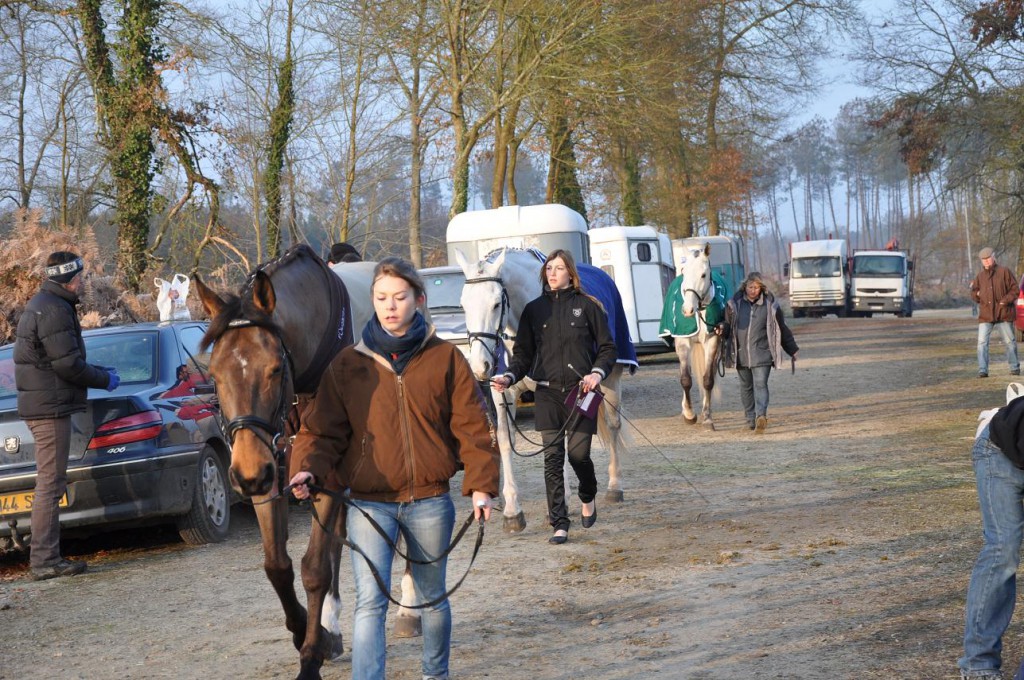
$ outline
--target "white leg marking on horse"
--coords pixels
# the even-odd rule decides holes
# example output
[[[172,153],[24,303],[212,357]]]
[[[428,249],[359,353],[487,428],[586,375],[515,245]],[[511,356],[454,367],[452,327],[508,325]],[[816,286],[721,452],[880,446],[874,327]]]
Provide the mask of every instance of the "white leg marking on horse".
[[[340,619],[342,606],[339,596],[329,595],[324,600],[321,617],[321,624],[326,630],[335,635],[341,635]]]

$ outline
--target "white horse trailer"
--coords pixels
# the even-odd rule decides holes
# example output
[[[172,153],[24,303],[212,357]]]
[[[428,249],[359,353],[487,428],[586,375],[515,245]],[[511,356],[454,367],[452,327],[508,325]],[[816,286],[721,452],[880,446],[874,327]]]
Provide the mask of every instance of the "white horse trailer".
[[[536,248],[546,254],[558,249],[563,249],[571,253],[577,262],[591,263],[586,221],[579,213],[561,204],[543,204],[530,206],[509,206],[493,209],[466,212],[456,215],[448,224],[446,235],[448,263],[456,266],[455,249],[460,250],[468,261],[475,262],[483,259],[491,252],[504,246],[520,249]]]
[[[664,297],[675,275],[671,244],[668,236],[649,226],[612,226],[591,229],[589,233],[591,262],[612,277],[621,295],[631,337],[637,352],[666,352],[665,341],[658,335]]]
[[[720,274],[729,288],[728,295],[732,295],[737,292],[745,277],[744,256],[744,249],[742,240],[722,235],[715,236],[693,237],[672,240],[673,259],[677,272],[681,273],[682,267],[681,258],[685,256],[685,248],[690,247],[701,247],[706,243],[710,245],[710,258],[712,269]]]

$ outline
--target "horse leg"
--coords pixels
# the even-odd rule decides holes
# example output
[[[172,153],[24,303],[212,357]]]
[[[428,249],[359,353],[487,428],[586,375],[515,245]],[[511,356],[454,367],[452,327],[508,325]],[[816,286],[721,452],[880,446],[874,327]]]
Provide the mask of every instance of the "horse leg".
[[[317,508],[313,518],[309,543],[301,565],[301,578],[307,597],[308,612],[304,643],[300,650],[300,671],[295,680],[314,680],[320,678],[320,669],[324,661],[339,657],[343,651],[343,642],[339,619],[341,606],[337,585],[337,577],[341,555],[341,541],[344,536],[344,505],[326,494],[322,494],[315,500]]]
[[[712,416],[712,397],[715,383],[716,371],[715,361],[717,357],[717,343],[706,342],[702,344],[701,351],[705,352],[705,359],[703,367],[703,375],[701,379],[702,403],[702,423],[705,428],[712,430],[716,430]]]
[[[503,481],[502,494],[504,499],[503,518],[503,530],[507,533],[517,533],[523,531],[526,526],[526,520],[518,500],[518,490],[515,480],[512,464],[513,449],[510,416],[514,418],[515,402],[518,394],[518,390],[512,390],[505,393],[511,401],[510,413],[505,407],[503,394],[492,389],[492,397],[496,406],[496,426],[499,449],[501,460]]]
[[[294,572],[291,560],[287,552],[288,529],[287,524],[288,515],[287,500],[282,497],[267,503],[259,503],[254,505],[259,525],[265,558],[264,570],[282,605],[285,615],[285,626],[292,634],[294,647],[300,651],[305,640],[307,616],[306,610],[298,600],[294,586]],[[268,497],[258,497],[258,501]]]
[[[395,637],[404,638],[418,637],[422,635],[422,623],[418,610],[410,609],[408,607],[416,604],[416,596],[410,563],[406,561],[405,571],[401,580],[401,595],[400,599],[401,605],[398,610],[394,626]],[[405,540],[400,533],[400,541]]]
[[[693,383],[689,366],[690,354],[689,340],[682,338],[677,338],[675,344],[677,356],[680,363],[680,383],[683,391],[682,408],[682,417],[686,423],[691,424],[696,423],[696,415],[693,411],[690,396],[690,390]]]
[[[623,502],[624,494],[621,486],[620,473],[619,454],[623,444],[622,433],[622,419],[619,412],[621,405],[621,377],[623,369],[620,363],[612,372],[607,381],[603,383],[605,399],[601,407],[599,426],[599,431],[609,453],[608,484],[605,500],[614,503]],[[606,428],[607,433],[601,431]]]

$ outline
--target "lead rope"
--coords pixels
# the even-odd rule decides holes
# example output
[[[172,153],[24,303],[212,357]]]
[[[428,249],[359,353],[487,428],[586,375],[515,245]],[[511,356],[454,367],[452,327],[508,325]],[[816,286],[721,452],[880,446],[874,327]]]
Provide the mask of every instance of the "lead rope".
[[[423,609],[435,606],[447,599],[458,590],[468,576],[482,545],[484,536],[484,525],[483,512],[477,521],[478,531],[469,564],[461,577],[452,588],[439,597],[428,602],[414,605],[405,605],[391,595],[387,586],[375,565],[361,548],[344,537],[337,536],[323,524],[316,509],[315,502],[310,502],[311,513],[318,526],[333,540],[338,540],[364,559],[372,574],[380,591],[390,602],[407,609]],[[312,492],[324,494],[348,507],[354,507],[362,514],[393,551],[397,555],[415,564],[426,565],[433,564],[447,557],[466,534],[474,519],[474,510],[471,511],[446,550],[433,560],[418,560],[410,557],[398,549],[396,542],[392,541],[380,525],[352,500],[340,492],[329,490],[314,484],[306,484]]]

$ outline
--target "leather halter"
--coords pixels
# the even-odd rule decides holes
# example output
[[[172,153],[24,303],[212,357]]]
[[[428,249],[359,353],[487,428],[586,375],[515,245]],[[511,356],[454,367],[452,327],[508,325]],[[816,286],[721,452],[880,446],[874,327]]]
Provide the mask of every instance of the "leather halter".
[[[480,342],[491,357],[493,369],[497,370],[499,359],[498,344],[510,340],[514,340],[514,336],[504,333],[506,315],[510,308],[508,292],[501,277],[479,277],[465,280],[465,285],[489,282],[496,282],[501,287],[501,296],[500,301],[501,307],[496,331],[492,333],[488,332],[469,332],[467,327],[467,337],[471,347],[474,342]],[[484,340],[494,342],[493,350]],[[503,348],[508,352],[507,346]]]
[[[283,434],[288,411],[294,400],[288,398],[288,392],[294,390],[291,379],[293,373],[292,358],[280,334],[267,327],[247,319],[237,319],[230,322],[225,330],[255,327],[260,327],[272,332],[280,344],[280,350],[284,372],[281,379],[280,399],[271,421],[252,414],[238,416],[225,423],[220,415],[222,427],[232,446],[238,430],[247,429],[254,432],[261,430],[272,437],[269,445],[263,437],[257,436],[257,439],[267,445],[273,457],[277,458],[278,443]]]

